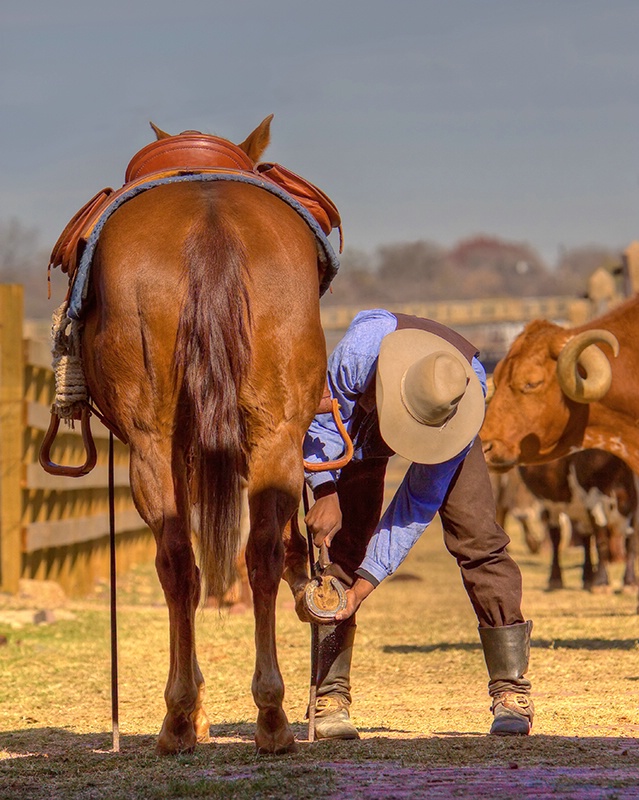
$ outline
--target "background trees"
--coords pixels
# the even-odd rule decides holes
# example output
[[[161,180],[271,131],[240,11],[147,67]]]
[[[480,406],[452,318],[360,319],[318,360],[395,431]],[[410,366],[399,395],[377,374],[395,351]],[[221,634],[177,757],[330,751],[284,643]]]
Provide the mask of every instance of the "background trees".
[[[610,270],[621,263],[621,251],[594,245],[586,245],[561,251],[557,264],[548,265],[530,244],[523,242],[512,242],[493,236],[478,235],[462,240],[449,249],[429,240],[382,245],[371,253],[347,248],[342,257],[340,271],[333,284],[333,293],[325,297],[323,303],[332,305],[345,304],[366,305],[399,302],[464,299],[512,296],[549,296],[558,295],[581,296],[586,294],[588,278],[599,266]]]
[[[354,305],[362,307],[398,303],[513,296],[548,296],[557,295],[582,296],[586,294],[588,278],[599,266],[609,270],[620,264],[620,251],[594,244],[589,244],[561,251],[555,264],[547,265],[531,244],[480,234],[461,240],[449,248],[430,240],[383,244],[371,252],[347,247],[341,258],[341,268],[333,284],[333,291],[322,298],[323,305]],[[25,317],[33,319],[48,319],[62,300],[67,288],[67,279],[56,270],[52,277],[52,299],[48,300],[47,273],[49,253],[54,243],[41,247],[37,230],[13,219],[0,222],[0,283],[23,283],[25,290]]]
[[[0,282],[5,283],[24,284],[25,317],[32,319],[43,319],[50,318],[53,311],[63,298],[64,294],[61,288],[63,281],[59,279],[51,300],[48,299],[47,278],[47,270],[49,250],[40,246],[37,230],[26,226],[14,218],[6,222],[0,221]]]

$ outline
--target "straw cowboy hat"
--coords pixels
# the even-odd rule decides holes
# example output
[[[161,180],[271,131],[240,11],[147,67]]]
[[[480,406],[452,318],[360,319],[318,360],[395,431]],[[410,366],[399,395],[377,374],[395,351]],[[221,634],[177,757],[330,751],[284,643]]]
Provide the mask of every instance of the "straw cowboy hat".
[[[379,355],[376,380],[376,400],[381,434],[386,443],[398,454],[415,463],[434,464],[444,462],[459,454],[477,435],[484,418],[485,404],[481,383],[467,359],[449,342],[434,334],[420,329],[402,329],[388,334],[382,341]]]

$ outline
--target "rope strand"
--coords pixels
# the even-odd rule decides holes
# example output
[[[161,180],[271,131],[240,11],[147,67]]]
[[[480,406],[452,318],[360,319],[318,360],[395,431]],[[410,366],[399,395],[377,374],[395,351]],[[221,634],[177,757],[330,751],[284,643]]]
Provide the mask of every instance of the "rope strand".
[[[68,301],[65,300],[53,314],[52,319],[52,362],[55,379],[55,394],[54,409],[56,414],[68,423],[77,418],[82,407],[87,402],[88,394],[80,352],[80,323],[76,320],[71,320],[67,315]]]

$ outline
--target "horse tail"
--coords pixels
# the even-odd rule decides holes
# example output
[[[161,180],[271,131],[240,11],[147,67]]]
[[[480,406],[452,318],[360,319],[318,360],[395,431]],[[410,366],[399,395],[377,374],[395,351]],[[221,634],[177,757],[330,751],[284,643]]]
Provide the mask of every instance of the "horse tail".
[[[244,278],[246,254],[241,242],[231,230],[221,230],[214,220],[204,220],[193,227],[185,244],[184,259],[188,288],[179,324],[176,352],[182,380],[177,426],[174,436],[181,442],[189,476],[189,503],[196,501],[199,512],[199,560],[205,597],[211,595],[220,600],[235,578],[235,566],[239,547],[242,477],[246,469],[247,438],[243,416],[240,409],[240,387],[247,372],[250,356],[248,295]]]

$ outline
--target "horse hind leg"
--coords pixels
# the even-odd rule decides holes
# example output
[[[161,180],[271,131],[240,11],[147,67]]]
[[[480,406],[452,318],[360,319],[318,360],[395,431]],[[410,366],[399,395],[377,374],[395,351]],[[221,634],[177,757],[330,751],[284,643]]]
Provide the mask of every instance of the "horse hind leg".
[[[167,711],[158,739],[157,750],[161,755],[192,751],[198,741],[209,741],[209,722],[203,707],[204,681],[196,656],[195,645],[195,615],[200,595],[200,581],[190,537],[190,523],[184,469],[180,467],[173,471],[170,452],[163,452],[163,448],[148,442],[141,443],[131,442],[131,488],[138,511],[154,533],[157,548],[156,567],[168,607],[170,631],[170,667],[165,692]]]
[[[296,751],[297,747],[293,733],[283,708],[284,684],[277,660],[275,621],[275,603],[284,568],[283,530],[298,506],[303,478],[301,460],[290,439],[285,437],[276,443],[258,445],[252,454],[249,487],[249,498],[251,525],[246,554],[255,618],[256,661],[252,690],[258,713],[255,741],[258,752],[277,754]]]

